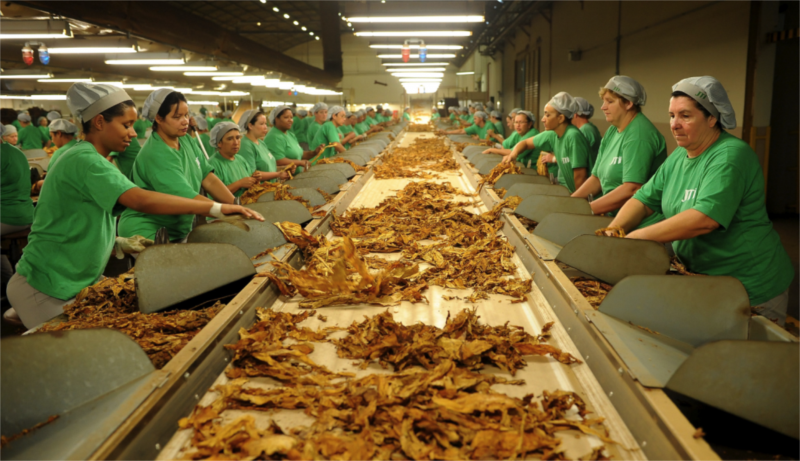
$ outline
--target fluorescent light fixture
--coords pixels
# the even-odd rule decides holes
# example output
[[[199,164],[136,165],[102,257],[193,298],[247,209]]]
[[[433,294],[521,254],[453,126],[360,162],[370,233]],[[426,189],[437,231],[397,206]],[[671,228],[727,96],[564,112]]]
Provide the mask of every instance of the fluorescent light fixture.
[[[276,79],[272,78],[274,79],[265,79],[262,84],[264,87],[269,88],[279,88],[280,84],[280,79]]]
[[[235,77],[230,81],[233,83],[245,83],[258,82],[262,82],[266,79],[263,74],[258,75],[254,75],[250,74],[251,75],[244,75]]]
[[[320,40],[319,36],[317,36],[316,35],[315,40]]]
[[[455,74],[460,76],[464,75],[472,75],[476,72],[458,72]]]
[[[419,68],[402,68],[402,72],[444,72],[447,70],[443,67],[434,67],[428,68],[423,67]],[[397,69],[389,68],[385,70],[388,72],[396,72],[401,71]]]
[[[314,36],[314,32],[312,31],[313,32],[309,32],[309,34],[310,36]]]
[[[173,65],[177,66],[185,64],[185,59],[182,54],[174,53],[136,53],[135,56],[129,56],[129,57],[110,54],[106,56],[105,63],[111,65]]]
[[[33,72],[23,69],[22,72],[18,71],[11,70],[0,73],[0,79],[49,79],[53,77],[51,73]]]
[[[244,72],[199,72],[185,72],[184,75],[189,76],[208,76],[216,77],[211,79],[214,80],[231,80],[236,77],[244,76]],[[227,79],[221,79],[215,78],[218,77],[231,77]]]
[[[293,21],[294,26],[295,25],[299,25],[299,22],[297,21]]]
[[[66,95],[60,95],[56,94],[52,95],[44,94],[37,94],[35,95],[0,95],[0,99],[6,99],[29,100],[48,100],[53,101],[66,100]]]
[[[107,54],[111,53],[116,54],[129,54],[137,52],[135,48],[131,46],[132,47],[48,47],[48,51],[52,54]]]
[[[398,80],[402,83],[439,83],[443,80],[440,78],[401,78]]]
[[[427,56],[428,58],[437,59],[450,58],[454,58],[457,56],[454,54],[428,54]],[[394,55],[396,54],[379,54],[377,58],[386,59],[403,59],[401,54]],[[419,58],[419,54],[410,54],[409,57],[413,59]]]
[[[426,45],[427,50],[459,50],[463,49],[463,46],[457,45]],[[405,46],[401,44],[371,44],[369,48],[378,49],[401,49]],[[408,48],[413,49],[419,49],[421,45],[408,45]]]
[[[165,72],[175,72],[196,71],[215,72],[217,68],[214,66],[155,66],[148,69],[152,71]]]
[[[397,72],[391,74],[396,77],[427,78],[443,78],[445,74],[441,73],[437,73],[433,72],[429,73],[421,72]]]
[[[429,62],[431,63],[425,62],[427,63],[383,63],[383,66],[390,67],[412,67],[424,66],[429,67],[442,66],[446,66],[450,63],[442,62]]]
[[[364,37],[444,37],[464,37],[473,35],[471,31],[367,31],[363,32],[356,32],[354,35]]]
[[[287,102],[273,101],[265,101],[262,103],[262,107],[277,107],[285,105],[290,105],[292,104]]]
[[[92,83],[97,84],[102,84],[115,86],[122,87],[123,85],[123,83],[119,81],[95,81]]]
[[[187,100],[187,104],[190,105],[211,105],[218,106],[220,102],[214,101],[199,101]]]
[[[217,91],[192,91],[192,96],[247,96],[251,93],[248,92],[236,91],[225,92]]]
[[[80,82],[87,83],[92,82],[92,78],[78,77],[60,77],[62,78],[57,78],[39,79],[36,81],[46,83],[75,83]]]
[[[273,11],[278,12],[279,12],[279,8],[277,7],[273,7]]]
[[[307,31],[307,28],[304,26],[302,26],[301,29],[303,31]]]
[[[290,17],[290,15],[285,13],[283,16],[285,19],[289,19]]]
[[[2,26],[2,31],[0,31],[0,39],[8,40],[19,39],[74,39],[69,23],[63,20],[24,20],[4,19]]]
[[[484,21],[484,16],[473,15],[467,16],[397,16],[375,17],[352,17],[348,18],[348,22],[369,23],[466,23],[475,23]]]
[[[278,88],[283,90],[287,90],[293,88],[294,84],[294,82],[283,82],[283,81],[278,84]]]

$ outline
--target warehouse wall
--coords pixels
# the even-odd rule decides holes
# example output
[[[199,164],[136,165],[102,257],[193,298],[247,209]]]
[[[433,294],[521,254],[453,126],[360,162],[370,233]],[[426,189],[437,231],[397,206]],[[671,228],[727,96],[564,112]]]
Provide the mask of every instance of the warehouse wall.
[[[749,8],[749,2],[555,2],[552,13],[552,27],[542,15],[536,15],[527,26],[530,37],[519,30],[503,50],[503,107],[509,109],[518,105],[514,87],[514,63],[518,55],[534,48],[539,40],[541,51],[541,108],[530,108],[538,115],[549,98],[560,90],[586,98],[595,106],[595,115],[592,121],[604,132],[609,126],[602,116],[598,91],[615,72],[618,10],[621,6],[620,73],[637,79],[648,90],[648,101],[643,111],[665,137],[670,151],[676,146],[669,131],[668,106],[671,85],[687,76],[712,75],[719,79],[728,91],[740,124],[744,108],[744,100]],[[568,61],[568,52],[583,49],[581,61]],[[741,137],[741,126],[731,132]]]

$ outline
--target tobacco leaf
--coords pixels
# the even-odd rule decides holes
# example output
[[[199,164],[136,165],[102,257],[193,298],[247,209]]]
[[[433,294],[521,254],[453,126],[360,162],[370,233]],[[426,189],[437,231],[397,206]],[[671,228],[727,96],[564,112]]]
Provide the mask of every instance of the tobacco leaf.
[[[492,169],[488,175],[483,176],[479,182],[479,190],[486,184],[494,185],[504,174],[522,174],[521,167],[514,162],[510,162],[508,163],[499,163]]]
[[[25,429],[18,433],[8,437],[4,436],[0,436],[0,447],[5,447],[12,442],[29,434],[37,430],[42,427],[47,425],[53,422],[58,419],[60,415],[52,415],[46,420],[42,422],[35,424],[33,427]]]
[[[374,165],[375,179],[412,178],[432,179],[442,177],[434,173],[427,173],[427,171],[443,172],[447,171],[458,172],[459,168],[446,142],[439,138],[418,138],[408,147],[396,147],[390,152],[383,155],[381,164]]]
[[[626,232],[621,227],[616,226],[612,227],[602,228],[595,231],[595,235],[600,236],[606,236],[606,232],[610,232],[613,234],[609,237],[620,238],[625,238]]]
[[[570,280],[578,290],[587,300],[594,309],[598,309],[602,302],[613,287],[606,283],[582,277],[572,277]]]
[[[356,164],[350,160],[339,157],[331,157],[329,158],[322,159],[317,162],[317,165],[331,164],[338,163],[344,163],[349,165],[357,172],[363,171],[367,171],[368,169],[367,167],[363,167]]]

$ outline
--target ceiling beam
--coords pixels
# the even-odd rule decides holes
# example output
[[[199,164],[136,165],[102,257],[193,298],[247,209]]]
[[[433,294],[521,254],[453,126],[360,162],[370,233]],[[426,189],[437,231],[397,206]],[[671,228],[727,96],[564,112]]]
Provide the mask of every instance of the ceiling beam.
[[[308,81],[320,85],[334,87],[341,81],[341,76],[310,65],[227,30],[214,22],[186,12],[163,2],[155,3],[134,1],[114,2],[114,14],[109,14],[106,8],[97,8],[96,2],[64,1],[23,1],[18,3],[50,13],[117,30],[196,53],[218,57],[265,70],[281,72],[296,79]]]
[[[339,5],[338,1],[323,1],[319,2],[319,13],[321,18],[331,18],[330,20],[322,21],[321,28],[321,36],[323,52],[323,61],[325,71],[334,75],[343,76],[343,66],[341,42],[341,35],[338,17]]]

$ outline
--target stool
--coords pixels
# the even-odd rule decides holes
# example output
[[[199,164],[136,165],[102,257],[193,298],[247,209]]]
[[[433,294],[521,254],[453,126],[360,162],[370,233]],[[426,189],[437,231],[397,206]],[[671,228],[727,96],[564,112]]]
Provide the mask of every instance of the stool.
[[[11,263],[12,267],[15,267],[22,254],[22,249],[27,243],[27,238],[30,233],[30,228],[18,232],[6,234],[2,236],[2,241],[0,244],[2,247],[2,254],[6,255]],[[25,241],[22,243],[19,241]]]

